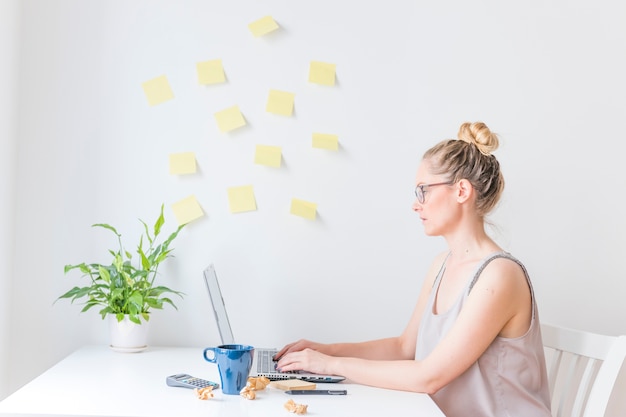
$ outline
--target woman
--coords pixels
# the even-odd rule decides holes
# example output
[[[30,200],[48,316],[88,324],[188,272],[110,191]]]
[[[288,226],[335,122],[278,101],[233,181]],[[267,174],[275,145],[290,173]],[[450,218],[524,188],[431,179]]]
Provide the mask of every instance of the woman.
[[[322,344],[303,340],[285,346],[276,356],[281,371],[301,370],[342,375],[355,382],[385,388],[428,393],[448,417],[497,416],[550,416],[550,405],[544,355],[536,304],[530,280],[523,265],[497,245],[485,232],[485,217],[497,204],[504,188],[504,181],[497,159],[491,154],[499,145],[498,138],[483,122],[461,124],[457,140],[445,140],[426,151],[417,172],[413,210],[420,215],[426,235],[444,237],[449,249],[435,258],[428,272],[409,323],[401,336],[359,343]]]

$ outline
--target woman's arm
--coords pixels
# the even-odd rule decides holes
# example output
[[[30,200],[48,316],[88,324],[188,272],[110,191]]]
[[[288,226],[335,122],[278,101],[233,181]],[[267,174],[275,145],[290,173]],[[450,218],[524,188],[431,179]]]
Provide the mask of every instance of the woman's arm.
[[[517,335],[529,327],[531,314],[530,291],[525,277],[520,267],[508,260],[495,260],[486,267],[469,296],[457,320],[451,330],[427,358],[421,361],[409,359],[387,360],[375,360],[356,357],[334,357],[311,349],[285,354],[278,364],[282,370],[306,370],[311,372],[338,374],[358,383],[386,388],[419,392],[434,393],[464,372],[477,360],[498,335],[506,335],[513,330],[512,336]],[[410,323],[417,325],[421,312],[417,306]],[[403,335],[411,333],[416,334],[416,330],[407,330]],[[423,299],[421,295],[418,307]],[[511,329],[514,324],[517,328]]]

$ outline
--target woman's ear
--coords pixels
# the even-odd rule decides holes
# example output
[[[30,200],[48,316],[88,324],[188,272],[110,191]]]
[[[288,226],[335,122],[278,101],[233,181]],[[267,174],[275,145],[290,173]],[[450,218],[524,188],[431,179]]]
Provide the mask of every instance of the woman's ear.
[[[474,192],[472,184],[466,179],[462,179],[457,182],[456,186],[457,200],[459,203],[463,203],[470,199]]]

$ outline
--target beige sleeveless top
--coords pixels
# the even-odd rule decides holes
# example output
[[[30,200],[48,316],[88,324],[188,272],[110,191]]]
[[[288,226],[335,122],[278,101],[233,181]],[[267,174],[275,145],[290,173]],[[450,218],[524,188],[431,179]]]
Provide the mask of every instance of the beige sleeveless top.
[[[422,360],[427,357],[454,324],[473,286],[488,263],[497,258],[506,258],[518,263],[524,272],[530,288],[533,312],[530,328],[526,334],[518,338],[507,338],[497,337],[475,363],[460,376],[431,396],[447,417],[550,417],[550,404],[546,366],[535,297],[528,274],[522,263],[506,252],[499,252],[489,256],[481,262],[466,288],[450,310],[442,314],[433,314],[435,298],[439,288],[445,268],[445,262],[438,274],[420,324],[417,340],[415,360]]]

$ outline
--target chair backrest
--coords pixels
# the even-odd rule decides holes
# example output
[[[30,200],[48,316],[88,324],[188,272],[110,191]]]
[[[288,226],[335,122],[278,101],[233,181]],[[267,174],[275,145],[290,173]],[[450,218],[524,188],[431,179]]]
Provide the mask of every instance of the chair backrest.
[[[612,391],[626,356],[626,336],[608,336],[543,324],[542,329],[542,336],[545,349],[553,417],[604,417]]]

